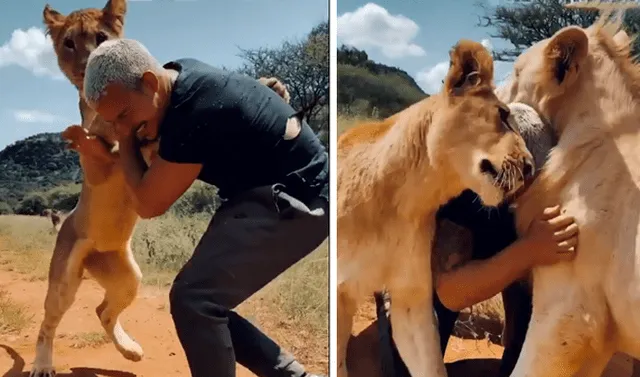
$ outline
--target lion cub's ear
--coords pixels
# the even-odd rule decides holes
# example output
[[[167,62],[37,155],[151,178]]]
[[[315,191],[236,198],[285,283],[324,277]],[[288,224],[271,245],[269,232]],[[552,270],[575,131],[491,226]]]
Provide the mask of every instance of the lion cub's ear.
[[[582,28],[574,26],[570,26],[562,29],[553,36],[545,48],[544,54],[547,71],[551,77],[560,85],[568,85],[574,81],[578,74],[579,67],[587,56],[588,52],[588,38]]]
[[[108,0],[102,11],[107,16],[119,21],[124,26],[124,18],[126,14],[127,9],[127,5],[126,0]]]
[[[493,60],[490,54],[483,45],[477,42],[468,40],[461,40],[450,50],[450,67],[444,82],[444,89],[445,93],[456,95],[460,95],[470,89],[483,86],[491,86],[493,78]]]
[[[48,4],[46,4],[43,11],[43,23],[47,26],[47,30],[54,40],[56,39],[59,29],[64,26],[66,16],[55,10]]]

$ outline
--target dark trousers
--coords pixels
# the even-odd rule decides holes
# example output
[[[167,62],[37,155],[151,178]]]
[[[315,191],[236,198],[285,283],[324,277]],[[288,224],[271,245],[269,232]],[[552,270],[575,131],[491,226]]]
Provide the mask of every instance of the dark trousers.
[[[304,368],[287,352],[281,349],[276,343],[245,319],[232,310],[291,266],[317,248],[328,237],[328,202],[321,197],[307,205],[282,191],[280,185],[256,188],[247,192],[222,205],[214,216],[189,261],[185,264],[173,283],[170,294],[171,312],[179,339],[186,354],[192,377],[232,377],[236,375],[236,361],[260,377],[300,377],[305,375]]]

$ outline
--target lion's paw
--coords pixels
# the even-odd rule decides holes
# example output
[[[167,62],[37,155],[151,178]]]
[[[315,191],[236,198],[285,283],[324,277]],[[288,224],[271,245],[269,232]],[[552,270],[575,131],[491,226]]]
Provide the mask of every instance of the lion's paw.
[[[61,135],[63,139],[69,142],[73,143],[77,143],[83,139],[86,139],[88,136],[87,130],[79,125],[71,125],[64,130]]]
[[[132,340],[131,342],[127,342],[126,346],[118,347],[119,352],[128,360],[136,362],[142,360],[144,353],[142,348],[139,344]]]
[[[34,365],[29,375],[29,377],[54,377],[56,374],[55,370],[53,366],[40,366]]]

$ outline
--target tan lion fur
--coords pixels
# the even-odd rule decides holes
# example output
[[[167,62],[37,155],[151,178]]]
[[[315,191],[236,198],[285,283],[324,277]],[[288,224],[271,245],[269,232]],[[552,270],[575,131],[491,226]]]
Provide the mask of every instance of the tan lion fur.
[[[468,187],[477,192],[486,204],[494,205],[523,185],[523,163],[533,168],[532,158],[520,136],[509,128],[501,115],[508,108],[498,100],[493,92],[493,62],[491,56],[479,43],[462,40],[450,51],[451,65],[441,92],[417,103],[377,125],[368,124],[344,133],[338,144],[338,377],[347,377],[346,346],[351,333],[352,318],[361,300],[385,286],[393,298],[392,312],[393,338],[412,377],[444,376],[445,372],[432,313],[431,247],[435,231],[435,213],[439,207]],[[496,179],[489,179],[480,168],[485,158],[498,172]]]
[[[127,0],[109,0],[103,9],[80,9],[65,16],[46,5],[43,12],[44,21],[52,38],[60,68],[79,91],[79,102],[82,124],[69,126],[62,134],[63,138],[72,143],[88,142],[100,158],[89,158],[83,154],[79,156],[84,178],[78,204],[62,222],[57,238],[49,273],[49,284],[44,306],[45,310],[36,345],[36,357],[31,373],[33,377],[50,377],[55,373],[52,360],[54,334],[61,318],[72,304],[85,268],[105,290],[104,300],[95,310],[105,330],[120,353],[129,360],[138,361],[143,357],[143,350],[123,329],[118,319],[121,312],[132,303],[136,296],[142,275],[131,250],[131,238],[138,219],[118,158],[116,137],[113,127],[104,121],[89,107],[81,97],[85,66],[89,55],[102,40],[122,37]],[[288,101],[289,95],[284,84],[274,78],[259,78],[260,82],[269,86]],[[157,152],[158,140],[144,143],[141,151],[147,163],[151,162]]]
[[[513,372],[512,377],[600,376],[615,351],[625,352],[636,358],[640,357],[640,322],[636,315],[640,302],[640,134],[640,66],[630,55],[632,39],[622,29],[622,12],[612,19],[608,10],[590,27],[566,26],[550,38],[535,44],[516,60],[513,74],[499,97],[504,101],[518,101],[531,105],[552,124],[559,138],[539,176],[527,191],[517,201],[517,227],[522,233],[545,206],[561,203],[564,212],[575,217],[580,228],[579,243],[575,261],[533,269],[533,314],[523,349]]]

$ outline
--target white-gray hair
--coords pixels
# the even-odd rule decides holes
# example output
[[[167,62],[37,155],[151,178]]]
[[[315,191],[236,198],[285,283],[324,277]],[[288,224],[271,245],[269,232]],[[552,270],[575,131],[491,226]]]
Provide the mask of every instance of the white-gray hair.
[[[156,72],[162,67],[141,42],[130,39],[114,39],[103,42],[89,55],[85,70],[84,85],[84,97],[88,103],[96,103],[105,93],[107,85],[115,83],[122,85],[127,89],[136,90],[140,88],[141,79],[144,72],[150,70]]]

